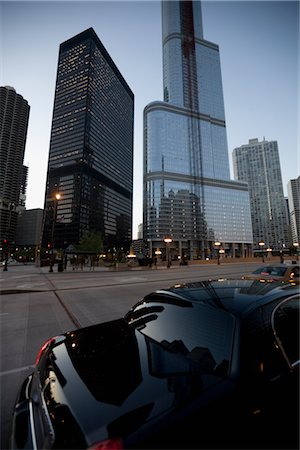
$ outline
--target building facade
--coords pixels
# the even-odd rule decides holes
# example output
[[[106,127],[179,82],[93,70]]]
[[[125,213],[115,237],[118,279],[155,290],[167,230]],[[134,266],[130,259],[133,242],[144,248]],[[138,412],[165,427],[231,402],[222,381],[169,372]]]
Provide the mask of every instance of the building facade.
[[[19,213],[17,228],[16,237],[16,246],[23,247],[25,246],[38,247],[40,243],[41,235],[43,214],[43,210],[39,208],[24,210]]]
[[[300,186],[300,176],[295,179],[291,179],[288,183],[288,199],[290,219],[291,235],[292,240],[291,244],[300,244]]]
[[[48,166],[42,246],[46,247],[49,242],[56,248],[65,248],[76,245],[85,234],[91,232],[101,233],[105,248],[125,246],[129,247],[131,239],[132,216],[133,168],[133,125],[134,95],[93,29],[89,28],[60,45]],[[54,199],[58,192],[60,196],[59,200]]]
[[[22,185],[24,181],[24,171],[23,164],[27,134],[30,107],[25,99],[12,87],[8,86],[0,87],[0,239],[2,243],[5,238],[9,244],[13,243],[15,239],[18,211],[18,207],[20,203],[20,194],[22,190]]]
[[[247,145],[243,145],[233,150],[233,165],[235,179],[248,182],[251,205],[251,211],[253,230],[254,247],[257,251],[260,248],[259,243],[265,243],[260,247],[263,250],[268,247],[275,251],[281,251],[288,246],[288,224],[283,189],[279,156],[277,141],[260,141],[257,139],[250,139]]]
[[[172,257],[203,258],[215,256],[216,250],[214,243],[218,241],[226,254],[233,257],[248,255],[251,250],[252,240],[252,233],[249,198],[247,184],[230,180],[230,174],[219,49],[217,45],[204,39],[203,34],[201,6],[200,1],[162,1],[163,80],[164,100],[151,103],[144,109],[144,238],[148,241],[152,255],[164,245],[163,239],[168,235],[172,240],[170,245]]]

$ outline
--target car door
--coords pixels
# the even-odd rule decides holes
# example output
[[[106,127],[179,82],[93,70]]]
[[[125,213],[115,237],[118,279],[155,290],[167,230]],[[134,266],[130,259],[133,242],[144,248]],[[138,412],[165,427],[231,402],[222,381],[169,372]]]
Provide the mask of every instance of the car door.
[[[281,301],[281,302],[274,306],[270,315],[270,309],[265,316],[266,320],[270,320],[270,332],[272,336],[272,345],[268,352],[263,355],[265,382],[265,402],[264,406],[266,414],[269,416],[270,430],[278,446],[285,449],[292,448],[299,448],[299,334],[299,295],[295,295]]]

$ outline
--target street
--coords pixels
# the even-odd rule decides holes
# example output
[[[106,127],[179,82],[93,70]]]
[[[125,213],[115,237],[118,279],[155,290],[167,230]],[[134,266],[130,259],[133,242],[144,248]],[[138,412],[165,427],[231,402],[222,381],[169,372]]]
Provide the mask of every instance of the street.
[[[38,268],[33,265],[11,265],[6,272],[0,271],[0,289],[1,295],[0,324],[1,336],[0,357],[1,423],[1,449],[7,449],[13,408],[17,393],[22,381],[32,369],[38,350],[48,338],[74,329],[117,318],[125,314],[129,308],[145,295],[156,289],[169,287],[174,284],[213,278],[239,277],[243,273],[249,273],[261,264],[260,260],[256,262],[216,264],[198,264],[181,267],[140,268],[128,270],[113,270],[105,268],[97,268],[93,270],[58,272],[49,273],[49,268]]]

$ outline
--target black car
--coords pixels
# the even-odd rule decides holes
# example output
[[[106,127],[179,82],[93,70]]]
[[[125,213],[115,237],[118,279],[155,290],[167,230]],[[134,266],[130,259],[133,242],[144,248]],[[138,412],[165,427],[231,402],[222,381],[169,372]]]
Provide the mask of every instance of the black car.
[[[178,285],[154,292],[139,301],[123,318],[69,332],[51,339],[43,345],[37,357],[35,371],[23,382],[14,411],[11,445],[12,449],[102,449],[143,448],[252,449],[299,449],[299,443],[299,289],[295,286],[246,280],[220,280]]]

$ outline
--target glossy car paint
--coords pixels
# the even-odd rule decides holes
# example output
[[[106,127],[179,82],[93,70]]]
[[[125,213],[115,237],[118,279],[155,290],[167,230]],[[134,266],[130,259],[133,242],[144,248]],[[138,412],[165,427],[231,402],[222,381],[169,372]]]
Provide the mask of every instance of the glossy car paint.
[[[248,372],[248,361],[244,362],[240,354],[243,331],[242,323],[254,315],[256,321],[261,320],[260,305],[273,305],[298,294],[296,287],[277,287],[276,283],[225,280],[181,285],[152,293],[132,308],[124,318],[69,332],[49,341],[41,353],[36,370],[23,384],[15,410],[11,448],[88,448],[107,439],[122,439],[124,448],[163,448],[167,447],[192,448],[205,448],[229,444],[242,448],[251,438],[231,432],[233,422],[245,433],[252,427],[252,438],[257,440],[260,433],[264,436],[258,443],[263,447],[267,438],[265,427],[268,422],[263,417],[276,388],[265,385],[263,392]],[[292,408],[288,391],[284,383],[279,393],[284,389],[287,397],[280,400],[280,408]],[[198,346],[197,340],[211,342],[211,348]],[[216,424],[219,433],[211,435],[211,421]],[[285,424],[285,429],[293,431],[296,426],[292,423]],[[287,446],[296,440],[294,436],[284,441]],[[174,336],[173,340],[166,340],[164,336]],[[158,325],[164,316],[163,327]],[[285,377],[290,373],[287,366]],[[274,335],[268,336],[275,342]]]

